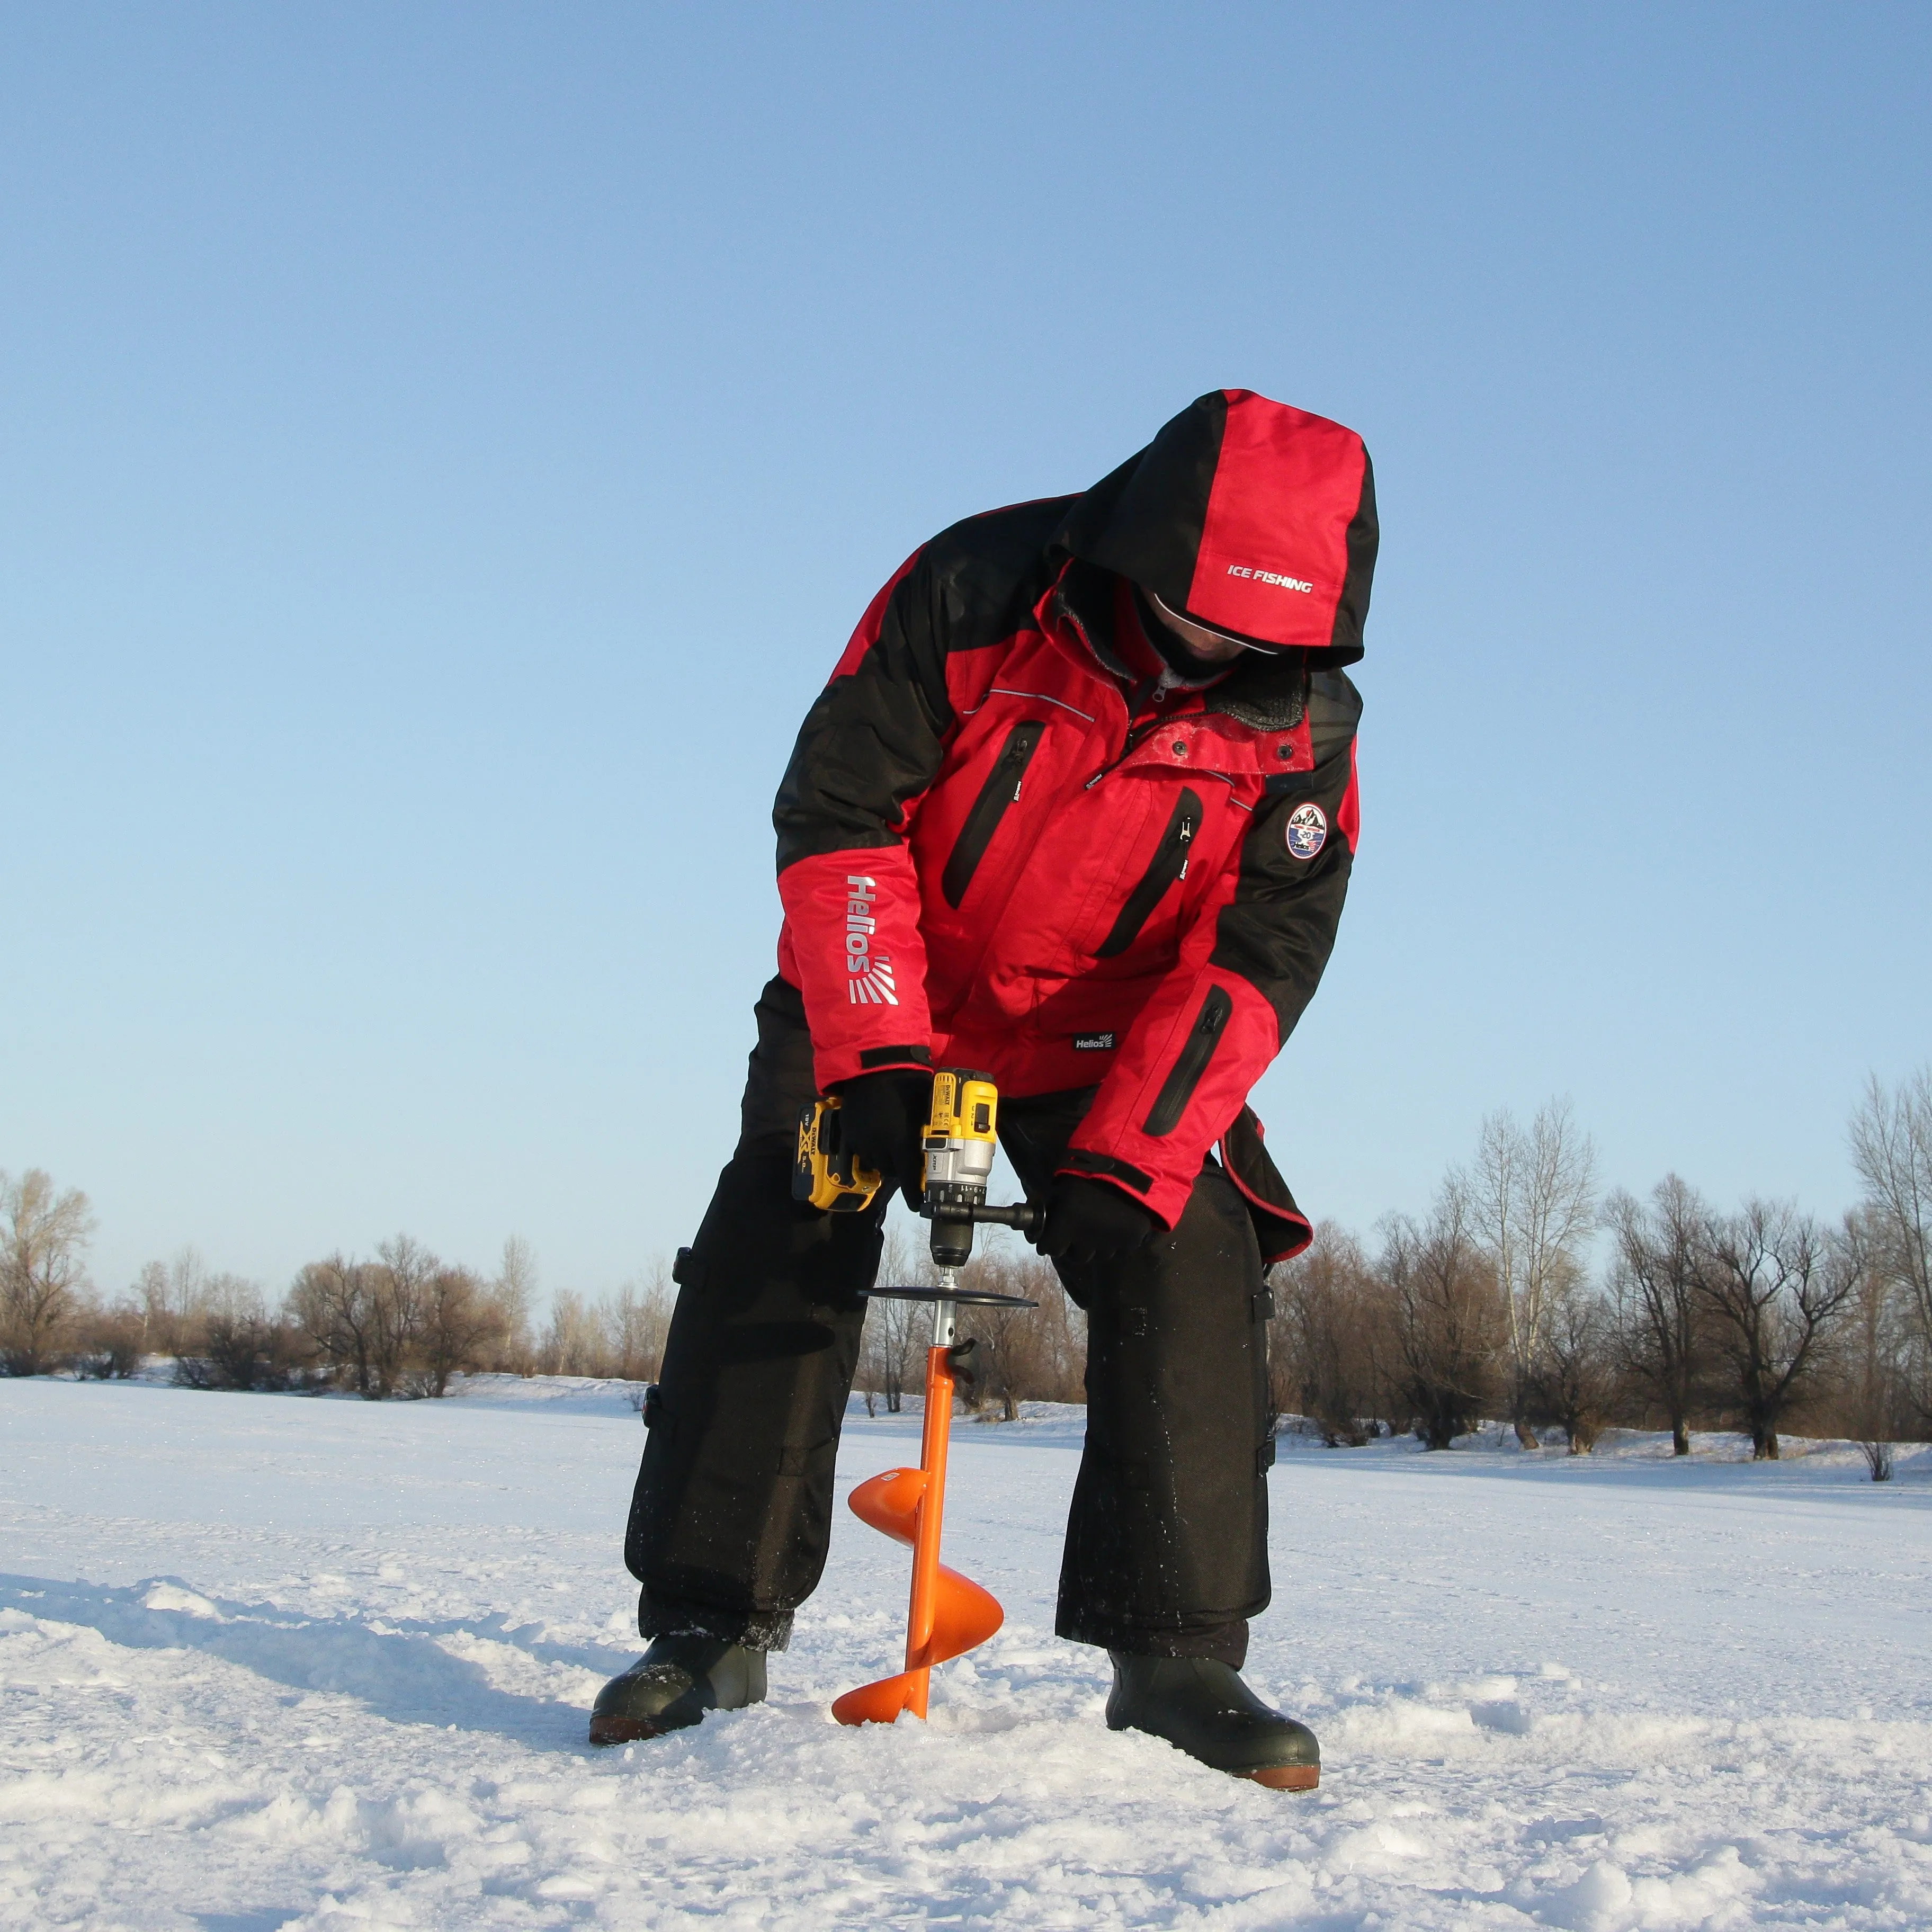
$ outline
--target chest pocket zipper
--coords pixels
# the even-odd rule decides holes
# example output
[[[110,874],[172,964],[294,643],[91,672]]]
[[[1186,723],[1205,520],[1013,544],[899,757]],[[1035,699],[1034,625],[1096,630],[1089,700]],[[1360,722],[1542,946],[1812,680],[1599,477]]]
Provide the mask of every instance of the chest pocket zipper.
[[[941,874],[941,890],[948,904],[958,909],[1004,814],[1018,798],[1024,772],[1046,729],[1043,721],[1027,721],[1016,725],[1009,734],[993,767],[969,812]]]
[[[1202,800],[1190,788],[1183,790],[1160,845],[1144,874],[1126,901],[1110,932],[1094,956],[1098,958],[1112,958],[1125,951],[1132,943],[1169,888],[1186,874],[1191,842],[1203,816]]]
[[[1143,1126],[1142,1132],[1150,1137],[1165,1136],[1178,1124],[1216,1048],[1221,1031],[1232,1012],[1232,1000],[1222,988],[1211,986],[1204,997],[1198,1017],[1184,1046]]]

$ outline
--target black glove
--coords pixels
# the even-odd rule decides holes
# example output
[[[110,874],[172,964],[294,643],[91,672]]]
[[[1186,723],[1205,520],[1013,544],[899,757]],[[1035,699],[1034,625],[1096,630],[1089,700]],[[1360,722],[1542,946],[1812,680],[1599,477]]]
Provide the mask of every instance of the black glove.
[[[892,1070],[863,1075],[838,1084],[833,1090],[840,1101],[840,1128],[843,1145],[856,1154],[862,1165],[878,1170],[887,1183],[903,1184],[910,1198],[918,1195],[922,1174],[923,1130],[930,1114],[933,1082],[931,1074],[904,1070]]]
[[[1046,1196],[1045,1226],[1034,1240],[1040,1251],[1055,1260],[1078,1268],[1118,1258],[1143,1246],[1162,1226],[1151,1212],[1110,1184],[1076,1176],[1056,1176]]]

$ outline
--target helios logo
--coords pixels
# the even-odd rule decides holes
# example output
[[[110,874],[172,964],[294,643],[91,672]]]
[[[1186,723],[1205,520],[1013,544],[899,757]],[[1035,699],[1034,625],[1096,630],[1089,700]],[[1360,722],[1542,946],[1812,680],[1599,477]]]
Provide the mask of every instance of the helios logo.
[[[1311,581],[1256,567],[1230,565],[1226,571],[1228,575],[1260,582],[1304,593],[1312,593],[1314,587]]]
[[[850,1003],[898,1005],[890,960],[873,950],[872,940],[877,929],[875,906],[878,889],[874,878],[860,875],[848,875],[844,946],[848,977],[848,999]]]

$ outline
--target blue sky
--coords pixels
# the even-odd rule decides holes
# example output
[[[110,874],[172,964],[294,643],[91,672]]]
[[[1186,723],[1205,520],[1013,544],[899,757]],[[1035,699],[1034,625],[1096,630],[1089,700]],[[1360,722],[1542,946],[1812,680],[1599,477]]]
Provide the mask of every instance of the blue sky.
[[[1928,168],[1932,20],[1913,7],[1001,8],[0,7],[0,793],[9,940],[0,947],[0,1167],[44,1166],[95,1200],[102,1287],[184,1243],[276,1288],[305,1258],[400,1228],[485,1265],[513,1229],[532,1241],[548,1284],[601,1292],[691,1234],[733,1136],[751,1003],[773,958],[770,798],[799,718],[874,589],[918,541],[964,513],[1094,481],[1203,389],[1248,386],[1358,428],[1376,457],[1384,536],[1364,666],[1363,850],[1329,980],[1256,1100],[1304,1204],[1360,1225],[1422,1202],[1490,1108],[1570,1094],[1613,1181],[1643,1189],[1670,1167],[1724,1198],[1759,1189],[1834,1211],[1851,1196],[1843,1124],[1862,1083],[1932,1057],[1928,998]]]

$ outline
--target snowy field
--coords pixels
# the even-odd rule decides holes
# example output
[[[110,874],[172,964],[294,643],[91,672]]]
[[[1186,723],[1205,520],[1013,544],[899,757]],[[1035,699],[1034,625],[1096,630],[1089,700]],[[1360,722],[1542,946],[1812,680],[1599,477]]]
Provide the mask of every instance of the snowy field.
[[[902,1622],[904,1556],[842,1512],[830,1573],[772,1674],[772,1702],[660,1743],[593,1754],[583,1741],[592,1696],[636,1651],[618,1538],[644,1432],[620,1394],[590,1384],[502,1383],[413,1406],[185,1393],[149,1386],[0,1383],[0,1925],[267,1932],[276,1928],[1043,1926],[1650,1928],[1932,1926],[1932,1461],[1915,1452],[1883,1488],[1843,1448],[1753,1468],[1720,1442],[1676,1467],[1640,1438],[1587,1462],[1484,1448],[1426,1457],[1409,1444],[1286,1452],[1272,1475],[1276,1607],[1258,1628],[1249,1676],[1321,1735],[1322,1789],[1298,1798],[1216,1776],[1151,1739],[1104,1730],[1105,1657],[1051,1635],[1060,1527],[1077,1456],[1077,1413],[957,1433],[947,1555],[1005,1601],[1005,1630],[940,1676],[930,1725],[849,1732],[828,1718],[835,1694],[892,1666]],[[841,1484],[916,1454],[911,1419],[857,1417],[847,1432]]]

